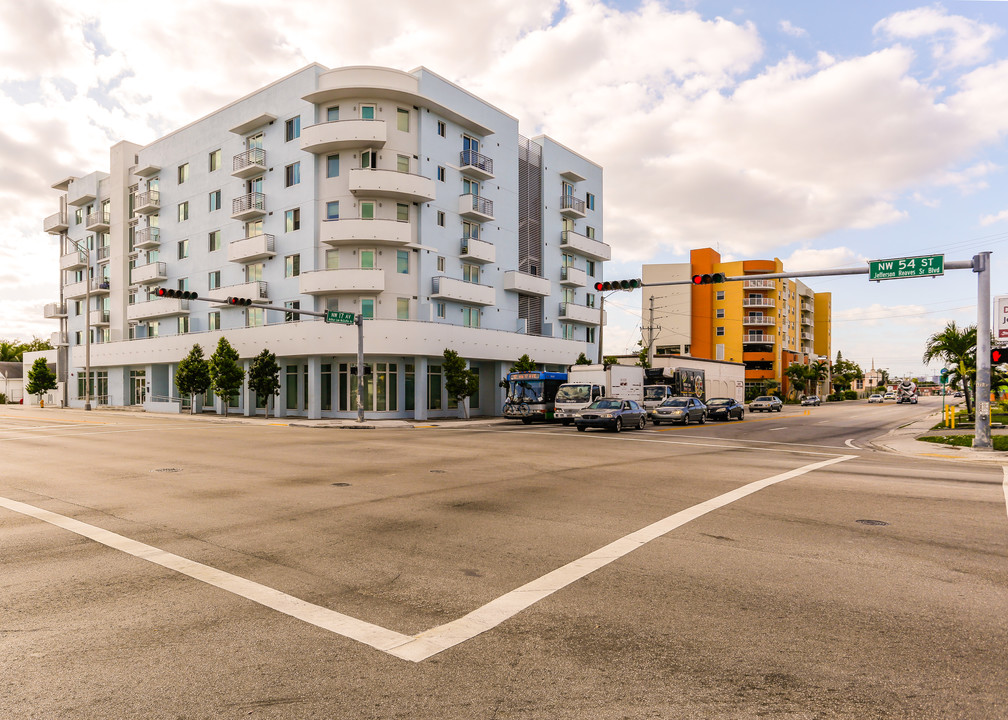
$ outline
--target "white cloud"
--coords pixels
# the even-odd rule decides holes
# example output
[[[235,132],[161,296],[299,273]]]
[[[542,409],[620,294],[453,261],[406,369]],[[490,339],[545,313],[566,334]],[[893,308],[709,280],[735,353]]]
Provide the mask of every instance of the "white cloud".
[[[876,24],[874,31],[893,39],[903,39],[910,40],[925,39],[929,42],[933,56],[940,64],[947,66],[975,65],[989,58],[991,42],[1002,33],[1000,28],[957,15],[949,15],[945,9],[939,6],[933,6],[894,13]]]
[[[803,28],[793,25],[789,20],[781,20],[779,24],[779,28],[783,33],[797,38],[808,37],[808,32]]]
[[[1008,221],[1008,210],[1004,210],[998,213],[986,215],[982,216],[979,221],[980,225],[985,227],[999,222]]]
[[[848,268],[862,266],[869,260],[847,247],[825,248],[815,248],[806,246],[795,250],[791,255],[783,260],[785,271],[792,272],[833,268]]]

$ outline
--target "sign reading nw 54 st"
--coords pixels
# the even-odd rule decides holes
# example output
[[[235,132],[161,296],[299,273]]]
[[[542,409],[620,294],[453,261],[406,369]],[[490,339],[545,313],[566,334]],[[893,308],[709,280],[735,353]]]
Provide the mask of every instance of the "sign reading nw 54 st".
[[[892,279],[919,277],[931,277],[943,275],[944,269],[944,254],[869,261],[869,280],[876,281]]]

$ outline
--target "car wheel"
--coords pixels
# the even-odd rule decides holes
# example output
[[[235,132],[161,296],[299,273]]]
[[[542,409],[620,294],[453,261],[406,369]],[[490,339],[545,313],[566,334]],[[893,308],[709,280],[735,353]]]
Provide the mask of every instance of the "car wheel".
[[[744,417],[744,411],[740,411],[738,417],[739,421],[742,421]]]
[[[660,425],[660,421],[656,418],[653,418],[652,420],[652,424],[655,426],[659,426]]]
[[[641,430],[645,430],[646,421],[645,417],[642,415],[639,420],[637,427],[637,429]]]
[[[702,425],[705,424],[706,420],[706,414],[702,413],[699,418],[698,423]]]
[[[782,406],[780,406],[776,408],[777,413],[782,411]]]
[[[527,418],[522,418],[522,420],[523,424],[528,425],[532,424],[532,420],[533,419],[525,417]]]
[[[580,432],[585,432],[587,428],[583,425],[577,425],[577,430]]]
[[[565,427],[570,425],[572,421],[568,420],[562,420],[561,423]]]
[[[618,433],[621,431],[622,427],[622,421],[621,417],[617,417],[614,426],[614,432]]]
[[[683,418],[682,424],[685,426],[689,424],[689,415],[687,411]]]

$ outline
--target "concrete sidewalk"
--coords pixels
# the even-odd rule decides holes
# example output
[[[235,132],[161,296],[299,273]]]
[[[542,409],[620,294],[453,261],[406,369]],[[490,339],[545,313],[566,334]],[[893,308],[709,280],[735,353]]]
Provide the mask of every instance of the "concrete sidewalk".
[[[931,459],[935,458],[1003,465],[1008,465],[1008,453],[991,450],[980,450],[922,441],[916,439],[923,436],[948,435],[973,435],[973,428],[949,430],[932,428],[942,421],[941,413],[932,413],[924,418],[894,429],[885,435],[870,441],[870,445],[876,449],[911,456]],[[1008,428],[992,429],[992,436],[1008,434]]]

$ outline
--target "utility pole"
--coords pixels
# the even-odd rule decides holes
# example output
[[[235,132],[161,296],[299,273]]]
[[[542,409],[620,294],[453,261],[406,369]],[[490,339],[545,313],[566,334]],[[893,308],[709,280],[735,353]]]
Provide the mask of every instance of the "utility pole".
[[[990,251],[985,251],[973,256],[973,271],[978,274],[978,295],[977,345],[976,408],[975,433],[973,443],[974,448],[980,450],[993,450],[990,427],[990,394],[991,358],[990,345],[991,323],[990,272]]]
[[[654,333],[656,329],[654,322],[654,297],[652,294],[649,301],[649,323],[648,328],[647,363],[648,367],[652,367],[654,359]]]
[[[365,375],[364,361],[363,340],[364,318],[363,314],[358,314],[356,318],[356,324],[358,328],[357,370],[357,407],[358,423],[364,423],[364,408],[363,404],[364,392],[364,373]]]

